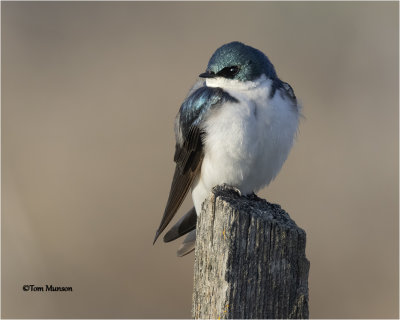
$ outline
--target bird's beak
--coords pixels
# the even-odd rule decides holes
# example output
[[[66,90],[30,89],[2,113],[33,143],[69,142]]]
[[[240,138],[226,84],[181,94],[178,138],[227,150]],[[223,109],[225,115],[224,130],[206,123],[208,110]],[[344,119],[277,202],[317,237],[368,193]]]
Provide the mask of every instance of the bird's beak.
[[[205,73],[201,73],[199,76],[199,77],[204,78],[212,78],[216,77],[216,74],[215,73],[210,71],[206,71]]]

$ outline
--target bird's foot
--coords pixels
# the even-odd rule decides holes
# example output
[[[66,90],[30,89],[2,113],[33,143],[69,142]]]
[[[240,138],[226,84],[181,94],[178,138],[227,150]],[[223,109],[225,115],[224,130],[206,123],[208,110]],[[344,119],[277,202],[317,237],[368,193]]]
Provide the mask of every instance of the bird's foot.
[[[241,190],[236,187],[226,184],[222,184],[224,185],[220,186],[224,189],[235,192],[236,193],[239,195],[240,198],[242,195]]]

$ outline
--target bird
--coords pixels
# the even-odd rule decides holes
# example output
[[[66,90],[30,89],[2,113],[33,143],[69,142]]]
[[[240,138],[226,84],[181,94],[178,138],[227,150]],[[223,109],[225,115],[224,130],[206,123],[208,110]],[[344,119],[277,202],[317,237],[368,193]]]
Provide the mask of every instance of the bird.
[[[187,235],[177,253],[179,257],[194,251],[196,235],[196,221],[201,212],[202,204],[213,188],[218,185],[227,185],[241,195],[253,194],[269,184],[277,175],[288,156],[297,134],[301,108],[291,86],[279,78],[274,66],[262,51],[238,41],[234,41],[221,46],[213,53],[207,65],[205,72],[201,73],[182,104],[175,119],[175,135],[176,141],[174,159],[176,164],[169,195],[161,221],[154,238],[153,245],[177,212],[190,190],[194,206],[164,235],[164,242],[169,242],[182,236]]]

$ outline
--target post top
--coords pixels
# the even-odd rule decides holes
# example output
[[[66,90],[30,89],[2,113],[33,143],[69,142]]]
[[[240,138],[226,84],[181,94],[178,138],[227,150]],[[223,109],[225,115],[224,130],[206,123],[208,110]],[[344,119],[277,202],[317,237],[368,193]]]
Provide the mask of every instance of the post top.
[[[261,198],[254,194],[248,195],[247,196],[241,195],[231,187],[226,185],[218,185],[211,190],[214,197],[223,200],[234,208],[241,212],[247,212],[257,218],[260,218],[265,221],[268,220],[276,223],[283,227],[290,229],[298,229],[304,232],[291,218],[287,212],[278,204],[271,203],[266,200]]]

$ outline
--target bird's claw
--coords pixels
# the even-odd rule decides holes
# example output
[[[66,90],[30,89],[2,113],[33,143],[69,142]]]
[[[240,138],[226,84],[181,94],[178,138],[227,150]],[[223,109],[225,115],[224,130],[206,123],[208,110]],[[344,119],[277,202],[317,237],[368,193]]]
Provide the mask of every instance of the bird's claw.
[[[242,195],[241,190],[236,187],[226,184],[223,184],[222,187],[227,190],[230,190],[236,193],[241,197]]]

